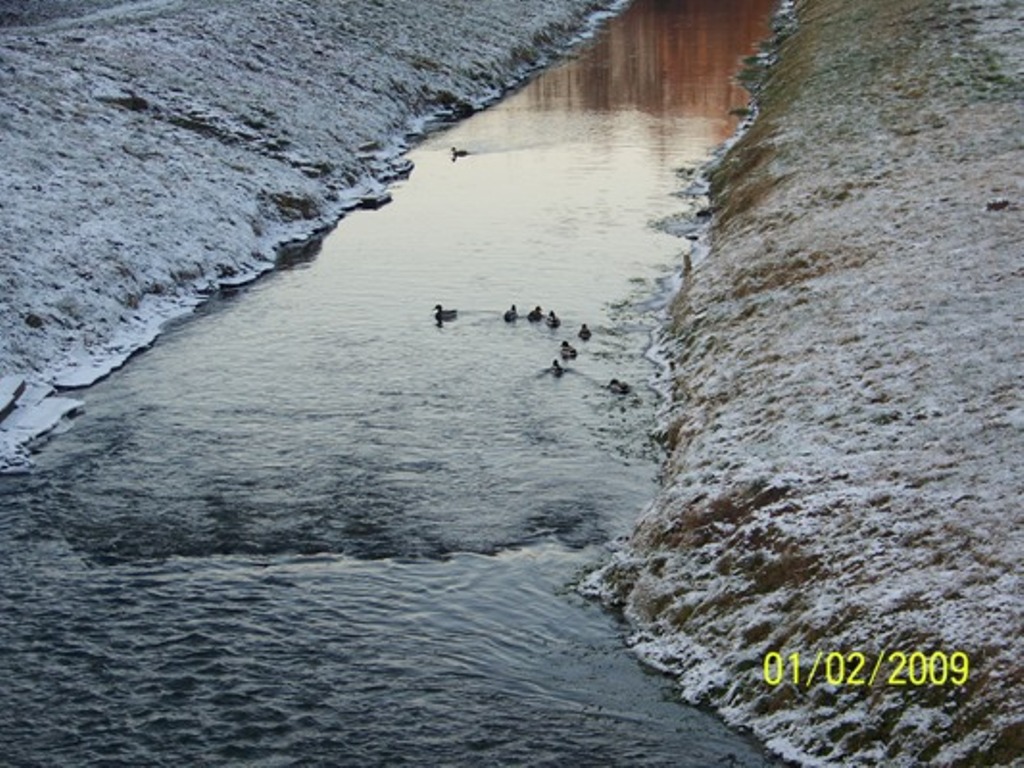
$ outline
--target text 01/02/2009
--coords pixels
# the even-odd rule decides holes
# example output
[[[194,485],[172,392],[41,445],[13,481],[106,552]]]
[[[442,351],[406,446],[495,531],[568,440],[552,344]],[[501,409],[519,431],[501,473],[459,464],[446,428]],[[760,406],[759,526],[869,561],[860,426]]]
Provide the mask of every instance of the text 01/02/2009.
[[[893,686],[906,686],[945,685],[962,686],[967,683],[970,671],[969,656],[961,650],[948,653],[937,651],[929,653],[918,651],[910,652],[886,650],[876,655],[859,651],[839,652],[816,651],[810,664],[798,651],[784,655],[778,651],[771,651],[765,654],[763,662],[763,681],[769,685],[776,686],[788,682],[807,688],[816,682],[823,682],[836,686],[870,686],[878,684]]]

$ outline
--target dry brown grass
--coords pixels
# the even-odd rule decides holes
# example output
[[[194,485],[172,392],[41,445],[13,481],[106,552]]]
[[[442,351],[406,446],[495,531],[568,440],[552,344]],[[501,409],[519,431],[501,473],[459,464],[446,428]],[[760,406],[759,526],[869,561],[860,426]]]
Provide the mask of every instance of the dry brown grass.
[[[756,512],[785,498],[790,492],[789,487],[757,483],[752,483],[736,489],[730,493],[712,499],[698,498],[682,509],[670,528],[651,534],[647,540],[647,545],[655,549],[674,549],[699,547],[718,539],[726,538],[723,529],[736,529],[751,519]]]

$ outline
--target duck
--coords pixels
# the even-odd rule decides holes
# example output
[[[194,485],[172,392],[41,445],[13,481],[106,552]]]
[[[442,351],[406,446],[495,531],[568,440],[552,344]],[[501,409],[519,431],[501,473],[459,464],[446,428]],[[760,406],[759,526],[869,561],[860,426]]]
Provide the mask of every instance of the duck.
[[[558,318],[552,309],[547,316],[546,323],[550,328],[558,328],[561,324],[560,318]]]
[[[560,353],[563,360],[575,359],[578,353],[576,349],[571,346],[567,341],[562,341],[560,349]]]
[[[579,331],[577,335],[581,340],[586,341],[590,340],[592,333],[588,327],[586,323],[584,323]]]
[[[469,154],[468,150],[463,149],[459,149],[455,147],[451,147],[451,152],[452,160],[454,161],[459,158],[467,156]]]
[[[562,367],[556,358],[552,363],[550,371],[555,377],[561,377],[565,371]]]
[[[540,322],[544,316],[542,308],[540,306],[536,306],[533,310],[531,310],[527,317],[530,322]]]
[[[456,319],[457,315],[457,310],[453,309],[443,309],[442,304],[437,304],[434,308],[435,312],[434,316],[436,321],[439,323]]]
[[[512,304],[510,309],[505,312],[503,317],[505,321],[509,323],[514,322],[518,318],[518,314],[517,310],[516,305]]]
[[[615,394],[623,395],[631,393],[631,389],[630,385],[617,379],[612,378],[607,386],[608,389]]]

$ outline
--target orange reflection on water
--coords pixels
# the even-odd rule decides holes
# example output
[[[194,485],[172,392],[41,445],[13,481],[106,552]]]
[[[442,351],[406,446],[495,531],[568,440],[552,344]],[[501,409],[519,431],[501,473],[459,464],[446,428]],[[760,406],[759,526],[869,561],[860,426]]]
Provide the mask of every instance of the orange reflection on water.
[[[724,141],[736,127],[729,111],[746,105],[749,96],[734,80],[743,58],[756,51],[758,42],[768,37],[774,0],[636,0],[622,15],[611,22],[586,56],[568,63],[527,86],[524,93],[532,108],[547,110],[641,111],[656,117],[704,118],[716,122],[716,141]]]

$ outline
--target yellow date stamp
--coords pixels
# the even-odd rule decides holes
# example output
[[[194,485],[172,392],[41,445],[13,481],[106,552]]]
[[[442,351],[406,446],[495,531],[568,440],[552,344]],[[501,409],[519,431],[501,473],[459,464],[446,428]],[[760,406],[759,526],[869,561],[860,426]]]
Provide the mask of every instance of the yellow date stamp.
[[[805,656],[797,652],[768,651],[763,658],[763,680],[769,687],[791,682],[794,686],[808,688],[817,683],[826,683],[833,686],[872,686],[877,685],[900,686],[963,686],[968,682],[970,671],[969,655],[961,650],[948,653],[941,651],[932,652],[891,650],[887,649],[876,655],[858,651],[841,652],[820,650]]]

